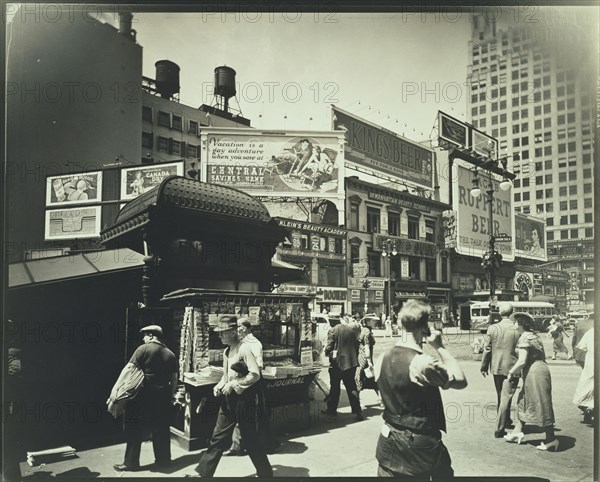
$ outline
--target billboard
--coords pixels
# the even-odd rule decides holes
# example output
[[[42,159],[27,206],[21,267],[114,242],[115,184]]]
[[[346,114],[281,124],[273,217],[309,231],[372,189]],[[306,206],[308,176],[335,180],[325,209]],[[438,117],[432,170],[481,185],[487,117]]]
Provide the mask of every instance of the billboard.
[[[471,128],[471,147],[472,151],[479,155],[494,159],[498,159],[498,140],[474,128]]]
[[[473,187],[473,174],[471,170],[457,164],[453,165],[453,177],[455,181],[452,186],[454,199],[457,203],[456,216],[456,251],[460,254],[472,256],[481,256],[487,251],[490,233],[496,236],[505,235],[515,239],[514,211],[513,206],[512,190],[504,191],[498,188],[500,181],[492,174],[492,182],[494,190],[492,207],[493,225],[491,229],[488,225],[488,213],[487,192],[489,184],[489,174],[484,172],[479,175],[479,183],[482,193],[478,198],[471,197],[470,192]],[[514,261],[515,254],[513,242],[496,242],[496,249],[503,257],[504,261]]]
[[[524,258],[533,259],[543,261],[547,261],[547,257],[545,241],[545,221],[529,217],[516,212],[515,217],[515,244],[516,256]]]
[[[46,188],[46,207],[74,204],[97,203],[102,200],[102,171],[77,173],[55,176],[48,176]]]
[[[343,193],[343,134],[338,132],[294,132],[258,131],[254,129],[227,128],[202,128],[202,181],[237,188],[258,196],[294,196],[338,199],[338,195]]]
[[[121,169],[121,200],[131,200],[157,186],[167,177],[173,175],[183,176],[184,167],[183,161],[169,163],[140,166]]]
[[[433,188],[433,151],[416,142],[411,141],[383,128],[370,123],[338,108],[333,107],[332,112],[336,119],[338,128],[344,127],[347,131],[345,150],[345,159],[375,171],[395,176],[403,179],[429,188]]]
[[[45,229],[45,240],[49,241],[54,240],[94,238],[100,236],[101,218],[101,206],[99,206],[46,210]]]
[[[438,110],[438,119],[439,139],[444,141],[460,149],[468,149],[470,145],[469,126],[466,124]]]

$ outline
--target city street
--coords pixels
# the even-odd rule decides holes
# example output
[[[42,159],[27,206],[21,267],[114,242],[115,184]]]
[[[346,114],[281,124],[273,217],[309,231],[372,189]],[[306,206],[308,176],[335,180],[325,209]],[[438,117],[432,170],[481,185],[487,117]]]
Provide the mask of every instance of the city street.
[[[443,392],[448,428],[444,441],[451,455],[456,476],[492,476],[537,477],[553,481],[592,481],[592,466],[593,429],[581,423],[580,411],[571,402],[580,371],[574,362],[563,359],[548,362],[551,369],[557,434],[561,447],[558,453],[539,452],[534,448],[544,436],[540,433],[526,436],[524,445],[508,444],[502,439],[494,439],[495,395],[492,378],[483,379],[479,371],[479,362],[472,359],[469,350],[469,341],[480,334],[464,332],[445,336],[447,347],[459,358],[468,378],[469,386],[464,390]],[[375,450],[378,434],[382,424],[376,394],[369,389],[361,394],[366,421],[355,423],[343,389],[338,419],[332,423],[324,420],[319,411],[324,408],[323,395],[317,391],[317,400],[311,403],[312,427],[307,431],[281,436],[282,448],[269,457],[277,477],[376,476]],[[115,477],[123,475],[142,478],[157,477],[179,477],[192,473],[202,451],[186,452],[173,444],[173,467],[163,471],[152,470],[153,457],[151,443],[143,444],[141,460],[142,471],[124,474],[115,472],[112,466],[122,461],[125,444],[78,452],[78,458],[37,467],[30,467],[24,462],[21,467],[24,477],[33,480],[39,476],[70,477]],[[215,475],[221,477],[245,477],[255,474],[250,459],[246,457],[223,457]],[[392,340],[377,337],[376,355],[392,345]],[[551,341],[542,334],[547,354],[551,354]],[[322,377],[328,378],[325,369]]]

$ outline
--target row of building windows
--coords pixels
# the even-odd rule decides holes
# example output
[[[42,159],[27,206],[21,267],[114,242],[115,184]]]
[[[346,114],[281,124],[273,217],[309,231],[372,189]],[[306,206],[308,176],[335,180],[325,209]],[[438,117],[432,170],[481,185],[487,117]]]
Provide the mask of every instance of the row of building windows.
[[[183,130],[183,121],[181,116],[164,111],[158,111],[158,125],[182,132]],[[152,108],[148,106],[142,106],[142,120],[145,122],[154,123]],[[188,128],[187,132],[195,135],[199,135],[199,122],[194,120],[188,120]]]
[[[157,136],[157,143],[156,147],[158,151],[190,158],[200,158],[200,146],[178,141],[171,138],[167,138],[162,136]],[[154,146],[154,137],[152,133],[142,132],[142,147],[152,149]]]
[[[371,233],[380,233],[382,229],[381,222],[381,214],[380,209],[373,207],[367,207],[367,231]],[[387,216],[388,223],[387,228],[387,233],[391,236],[400,236],[400,232],[401,216],[399,212],[389,210]],[[408,239],[419,239],[419,217],[408,215]],[[359,221],[359,205],[355,203],[351,203],[349,228],[355,230],[360,230]],[[429,220],[425,220],[426,234],[425,241],[435,242],[435,234],[436,232],[435,221]]]
[[[546,233],[548,241],[552,241],[556,239],[554,234],[560,232],[560,240],[571,239],[580,239],[581,229],[577,228],[573,228],[571,229],[561,230],[556,232],[552,231],[549,231]],[[594,228],[583,228],[584,238],[593,238],[594,234]]]

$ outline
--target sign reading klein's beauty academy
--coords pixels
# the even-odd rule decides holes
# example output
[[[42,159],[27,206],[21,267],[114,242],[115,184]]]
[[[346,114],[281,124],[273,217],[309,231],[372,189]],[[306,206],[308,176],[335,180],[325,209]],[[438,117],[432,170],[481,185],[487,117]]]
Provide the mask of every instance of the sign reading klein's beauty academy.
[[[488,249],[489,237],[492,232],[494,235],[505,234],[515,239],[514,224],[514,212],[512,200],[513,190],[504,191],[498,188],[500,181],[493,179],[494,195],[492,207],[493,219],[493,227],[488,226],[488,211],[487,194],[489,178],[486,172],[479,174],[479,183],[482,194],[477,198],[471,196],[470,192],[473,187],[473,173],[468,169],[455,164],[453,168],[453,174],[455,181],[453,185],[453,195],[457,213],[456,220],[457,233],[456,242],[456,251],[460,254],[475,256],[481,256]],[[496,250],[502,254],[504,261],[514,261],[514,243],[499,243],[495,244]]]
[[[376,171],[384,172],[427,187],[433,187],[433,151],[417,143],[406,139],[390,131],[374,125],[351,114],[334,107],[333,114],[336,118],[338,127],[343,125],[348,131],[346,138],[346,159]]]
[[[343,133],[327,131],[295,132],[258,131],[254,129],[230,128],[202,128],[203,181],[233,187],[258,196],[290,196],[338,198],[343,192],[343,183],[338,181],[344,177],[344,169],[342,148],[343,144]]]

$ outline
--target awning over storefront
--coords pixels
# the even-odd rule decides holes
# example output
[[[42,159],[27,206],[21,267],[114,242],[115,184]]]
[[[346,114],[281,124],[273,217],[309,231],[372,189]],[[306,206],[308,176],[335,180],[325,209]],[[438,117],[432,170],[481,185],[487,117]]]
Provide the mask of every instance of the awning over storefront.
[[[395,298],[400,300],[409,299],[426,299],[426,297],[425,293],[421,292],[398,291],[397,291],[395,293]]]
[[[302,281],[304,272],[303,268],[287,262],[280,260],[276,259],[272,259],[271,264],[273,269],[274,281],[278,284],[295,281]]]
[[[33,260],[10,264],[8,271],[8,288],[16,288],[89,276],[121,270],[128,270],[138,268],[144,264],[143,255],[127,248],[111,250],[102,250]]]

